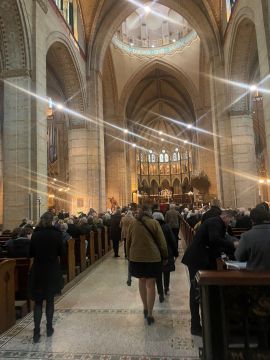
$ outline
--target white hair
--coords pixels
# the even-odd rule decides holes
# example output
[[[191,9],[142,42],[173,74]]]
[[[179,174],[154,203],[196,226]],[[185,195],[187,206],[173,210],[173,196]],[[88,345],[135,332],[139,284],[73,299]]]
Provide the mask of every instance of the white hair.
[[[160,220],[164,221],[164,217],[162,213],[160,212],[154,212],[152,215],[152,217],[156,220]]]

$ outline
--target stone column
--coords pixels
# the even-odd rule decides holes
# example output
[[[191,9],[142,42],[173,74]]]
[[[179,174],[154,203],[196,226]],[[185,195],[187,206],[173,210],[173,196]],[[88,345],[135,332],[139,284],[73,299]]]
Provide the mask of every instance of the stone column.
[[[12,229],[20,223],[23,217],[29,217],[29,195],[31,191],[31,99],[27,93],[21,91],[18,87],[28,90],[31,90],[31,80],[29,76],[17,76],[19,77],[6,78],[4,85],[4,112],[3,135],[3,182],[4,202],[3,229]]]
[[[32,181],[31,185],[31,189],[33,201],[33,213],[32,217],[36,219],[47,210],[48,206],[47,181],[47,114],[46,112],[47,106],[46,102],[39,100],[38,98],[32,97],[31,120],[31,139],[32,143],[31,160],[31,177]],[[47,34],[46,24],[44,18],[47,8],[42,0],[37,2],[33,2],[33,26],[32,49],[32,84],[31,91],[41,97],[45,99],[47,94],[46,85],[46,32]],[[39,198],[40,200],[40,207],[39,204]]]
[[[90,139],[89,138],[89,131],[85,128],[78,129],[70,129],[68,132],[68,144],[69,166],[69,173],[70,195],[70,212],[75,215],[79,211],[87,212],[92,205],[90,201],[91,192],[91,188],[88,187],[88,163],[90,155],[88,147]]]
[[[221,136],[219,137],[214,137],[215,161],[216,173],[218,196],[224,207],[233,207],[236,205],[234,199],[234,187],[233,164],[232,151],[231,134],[231,130],[228,112],[226,109],[227,105],[226,98],[226,90],[224,84],[215,80],[215,77],[220,78],[224,78],[224,66],[222,65],[218,56],[212,58],[212,61],[210,73],[212,75],[210,81],[211,107],[211,114],[213,125],[213,132]]]
[[[198,143],[199,145],[209,149],[209,151],[200,148],[196,150],[198,157],[197,171],[198,172],[204,171],[207,175],[211,184],[209,191],[210,195],[211,194],[217,195],[217,183],[215,161],[214,141],[212,135],[203,133],[198,131],[197,135]],[[198,116],[199,120],[198,127],[203,129],[213,134],[213,127],[210,110],[206,107],[204,110],[198,111]]]
[[[245,114],[237,115],[231,114],[230,118],[232,138],[233,161],[234,177],[235,187],[234,194],[236,207],[243,207],[248,208],[254,206],[258,201],[257,165],[256,165],[254,137],[253,120],[251,114]]]
[[[131,200],[131,195],[128,196],[127,178],[129,170],[127,170],[127,157],[126,153],[128,150],[128,145],[121,141],[121,139],[125,140],[124,139],[126,135],[118,132],[120,131],[113,131],[110,127],[108,130],[109,135],[106,136],[106,147],[105,145],[106,153],[106,189],[108,198],[114,197],[117,201],[120,206],[127,205]],[[121,117],[116,119],[111,119],[119,127],[123,128],[123,121]],[[109,205],[108,200],[106,205]]]
[[[105,162],[104,139],[103,109],[103,103],[102,80],[101,74],[97,71],[92,70],[90,73],[89,84],[89,92],[90,96],[89,101],[89,115],[91,120],[88,124],[89,132],[89,148],[88,171],[88,182],[91,207],[95,208],[98,211],[104,211],[106,208],[105,174]]]

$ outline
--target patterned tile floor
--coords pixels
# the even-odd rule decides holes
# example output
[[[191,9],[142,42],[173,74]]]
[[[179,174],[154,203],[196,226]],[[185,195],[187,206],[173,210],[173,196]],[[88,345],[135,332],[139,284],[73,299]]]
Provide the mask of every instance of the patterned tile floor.
[[[50,338],[45,337],[45,321],[43,317],[41,339],[38,344],[32,344],[33,317],[31,313],[0,337],[0,359],[36,359],[105,360],[198,360],[198,349],[194,342],[200,346],[199,340],[190,336],[190,318],[188,308],[188,283],[185,268],[177,261],[177,270],[171,275],[171,288],[170,295],[166,297],[165,302],[161,304],[156,300],[154,314],[156,321],[152,326],[148,326],[143,318],[142,307],[139,296],[137,280],[133,279],[131,288],[126,286],[127,262],[121,253],[121,258],[113,258],[109,255],[91,271],[79,283],[57,300],[54,321],[55,334]]]

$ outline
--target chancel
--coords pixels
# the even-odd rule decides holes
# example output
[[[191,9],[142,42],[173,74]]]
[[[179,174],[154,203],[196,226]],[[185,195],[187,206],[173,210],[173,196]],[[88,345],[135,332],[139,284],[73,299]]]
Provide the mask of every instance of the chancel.
[[[113,360],[270,359],[269,303],[270,299],[270,274],[267,266],[270,189],[270,94],[269,90],[270,68],[269,28],[270,0],[18,0],[0,0],[0,295],[0,359],[109,359]]]

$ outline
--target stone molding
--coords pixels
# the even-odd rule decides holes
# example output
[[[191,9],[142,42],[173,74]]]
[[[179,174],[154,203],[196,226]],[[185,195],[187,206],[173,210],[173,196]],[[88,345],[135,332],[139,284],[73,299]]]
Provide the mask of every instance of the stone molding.
[[[44,12],[46,15],[48,11],[48,0],[36,0],[36,1],[40,6]]]
[[[230,117],[237,117],[250,116],[252,115],[250,111],[246,110],[247,111],[235,110],[231,110],[229,113]]]
[[[13,69],[11,70],[4,70],[1,72],[0,73],[0,78],[5,78],[22,77],[30,77],[31,75],[31,70],[27,69]]]

